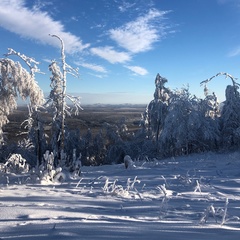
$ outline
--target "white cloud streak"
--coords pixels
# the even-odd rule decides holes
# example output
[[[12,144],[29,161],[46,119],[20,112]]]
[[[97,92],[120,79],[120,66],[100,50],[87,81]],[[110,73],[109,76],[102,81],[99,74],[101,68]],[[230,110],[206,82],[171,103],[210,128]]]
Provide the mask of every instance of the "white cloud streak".
[[[129,53],[125,52],[119,52],[113,49],[113,47],[109,46],[104,46],[106,47],[91,48],[90,51],[94,54],[108,61],[113,64],[118,63],[123,63],[131,60],[131,57]]]
[[[144,68],[137,66],[124,66],[133,72],[138,75],[143,75],[141,76],[148,74],[148,71]]]
[[[145,16],[139,17],[134,21],[129,22],[118,28],[109,30],[109,35],[111,39],[117,42],[117,44],[131,52],[134,53],[144,52],[152,49],[152,44],[160,40],[163,35],[165,35],[165,27],[158,21],[162,20],[163,16],[169,12],[162,12],[155,9],[151,9]]]
[[[107,70],[103,67],[99,65],[89,63],[85,63],[75,62],[76,65],[81,66],[85,68],[87,68],[96,72],[105,73],[107,73]]]
[[[235,49],[228,54],[229,57],[233,57],[238,56],[240,55],[240,47],[239,47]]]
[[[25,0],[0,0],[0,26],[5,29],[21,36],[27,38],[38,41],[43,44],[47,44],[59,48],[60,44],[58,40],[49,36],[49,34],[53,34],[57,35],[61,37],[65,43],[65,48],[68,53],[80,52],[85,48],[89,47],[89,44],[83,44],[80,38],[68,32],[66,32],[62,23],[58,21],[53,20],[48,14],[49,13],[44,12],[37,8],[30,9],[25,6]]]

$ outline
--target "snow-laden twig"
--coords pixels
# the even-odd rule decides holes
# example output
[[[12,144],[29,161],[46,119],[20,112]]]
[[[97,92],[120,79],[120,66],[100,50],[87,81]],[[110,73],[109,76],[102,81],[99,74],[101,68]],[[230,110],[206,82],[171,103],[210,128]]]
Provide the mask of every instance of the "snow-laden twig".
[[[41,72],[37,65],[38,65],[41,63],[37,61],[33,58],[25,56],[27,55],[21,54],[21,53],[16,51],[11,48],[8,48],[9,53],[5,54],[6,57],[11,55],[15,55],[22,59],[28,66],[30,69],[30,73],[33,78],[36,72],[39,73],[45,74],[42,72]]]
[[[158,186],[157,189],[158,189],[164,194],[164,198],[163,196],[160,206],[160,215],[165,215],[167,211],[168,207],[168,200],[169,202],[167,190],[165,184],[162,185]],[[162,218],[162,216],[159,217]]]
[[[102,188],[105,193],[119,196],[123,197],[127,197],[130,196],[136,198],[137,195],[141,201],[142,199],[142,197],[138,191],[135,187],[136,182],[137,183],[140,183],[140,180],[137,179],[137,175],[132,182],[130,178],[127,179],[127,181],[126,188],[119,184],[117,184],[118,179],[116,179],[112,182],[109,181],[109,178],[106,179],[105,183],[103,188]]]
[[[68,73],[72,75],[77,78],[79,78],[79,69],[78,68],[74,68],[66,63],[65,62],[66,66],[66,69],[67,73]]]
[[[197,186],[195,188],[194,192],[198,192],[197,191],[201,193],[201,187],[197,179],[196,182]]]
[[[200,221],[200,224],[202,224],[206,223],[210,216],[212,216],[215,220],[217,224],[216,212],[214,207],[212,203],[205,211]]]
[[[162,175],[161,177],[162,177],[164,181],[166,186],[168,187],[169,185],[167,182],[166,178]]]
[[[227,197],[225,203],[224,211],[221,224],[222,226],[225,222],[227,211],[228,206],[229,202]]]
[[[165,184],[161,185],[160,184],[157,188],[165,195],[166,198],[167,194],[167,190]]]
[[[79,185],[83,179],[82,177],[78,182],[75,188],[78,188]]]

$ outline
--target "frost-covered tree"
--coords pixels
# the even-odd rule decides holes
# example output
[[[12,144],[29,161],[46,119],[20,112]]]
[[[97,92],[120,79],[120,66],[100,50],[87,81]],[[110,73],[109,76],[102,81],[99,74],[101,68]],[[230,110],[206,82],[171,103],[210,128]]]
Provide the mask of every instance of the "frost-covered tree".
[[[180,155],[184,153],[188,153],[189,149],[189,134],[187,130],[188,128],[188,122],[189,116],[192,111],[192,100],[189,93],[188,89],[184,88],[180,91],[176,91],[171,98],[171,102],[168,108],[168,111],[164,120],[163,124],[163,128],[159,139],[160,143],[160,151],[161,155]]]
[[[228,85],[225,92],[226,99],[221,113],[221,124],[222,144],[224,148],[226,148],[240,146],[240,95],[238,89],[238,85],[233,86],[229,85]]]
[[[55,60],[50,64],[49,69],[52,73],[51,80],[51,87],[52,89],[48,98],[46,105],[51,109],[52,117],[52,146],[55,156],[55,160],[60,160],[62,155],[65,150],[65,140],[66,142],[65,133],[65,124],[66,114],[71,115],[69,109],[70,109],[67,105],[67,100],[69,100],[74,104],[75,108],[75,114],[78,114],[79,109],[81,109],[80,104],[80,98],[69,95],[66,93],[67,83],[67,72],[77,77],[78,73],[78,70],[73,68],[66,63],[65,59],[65,55],[64,42],[59,36],[55,35],[49,35],[55,37],[60,40],[61,44],[61,57],[62,65],[60,68]]]
[[[166,156],[174,156],[193,153],[194,152],[200,152],[208,150],[216,150],[217,144],[218,139],[219,141],[219,132],[218,121],[210,111],[211,107],[207,105],[210,98],[210,96],[203,100],[191,95],[188,88],[184,88],[179,91],[177,91],[172,95],[168,110],[168,112],[164,122],[163,129],[159,138],[160,146],[160,151],[161,155]]]
[[[1,143],[3,140],[3,135],[2,128],[8,121],[8,116],[13,110],[17,108],[17,101],[18,97],[22,98],[25,101],[28,97],[32,107],[36,107],[43,104],[44,100],[43,93],[35,79],[34,73],[37,69],[36,64],[37,62],[33,59],[19,53],[9,48],[9,53],[6,55],[17,55],[24,60],[27,65],[30,66],[30,73],[24,68],[22,66],[19,62],[15,62],[11,59],[7,58],[0,59],[0,137]],[[34,64],[32,68],[32,63]]]
[[[239,88],[240,84],[238,83],[236,78],[229,74],[228,73],[220,72],[214,76],[200,83],[205,85],[209,82],[216,77],[223,75],[226,79],[230,79],[232,83],[232,85],[228,85],[226,88],[225,94],[226,100],[225,100],[223,108],[221,112],[220,123],[220,128],[222,140],[221,146],[224,148],[235,147],[240,145],[240,99]]]
[[[167,79],[162,77],[158,74],[157,75],[155,81],[155,85],[156,87],[154,95],[154,99],[149,103],[144,114],[143,113],[141,124],[146,134],[147,138],[151,139],[157,142],[158,142],[159,136],[162,130],[164,121],[168,110],[169,99],[171,94],[171,91],[167,88],[165,87],[165,83],[167,83]]]
[[[27,131],[28,137],[29,142],[33,145],[34,150],[33,150],[35,157],[36,155],[37,162],[37,166],[38,168],[41,164],[43,154],[46,152],[47,148],[47,144],[46,135],[44,129],[44,124],[43,119],[41,115],[41,111],[38,109],[33,109],[30,105],[28,106],[29,112],[28,120],[27,118],[22,124]]]
[[[200,99],[198,105],[198,117],[201,124],[199,129],[197,130],[198,132],[199,151],[204,151],[209,150],[214,151],[218,149],[219,148],[220,134],[221,136],[220,129],[220,120],[219,122],[220,113],[219,104],[216,96],[213,92],[212,95],[207,95],[204,99]]]

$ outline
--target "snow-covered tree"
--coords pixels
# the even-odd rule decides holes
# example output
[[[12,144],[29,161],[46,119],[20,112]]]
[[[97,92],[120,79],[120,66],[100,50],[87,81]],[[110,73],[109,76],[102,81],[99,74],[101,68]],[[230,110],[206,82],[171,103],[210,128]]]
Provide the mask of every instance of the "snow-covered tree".
[[[154,99],[149,103],[144,114],[143,115],[141,123],[142,123],[142,127],[146,133],[147,137],[148,138],[158,142],[159,136],[162,130],[164,121],[168,110],[169,99],[171,94],[171,91],[167,88],[165,87],[165,83],[167,83],[167,79],[162,77],[158,74],[157,75],[155,81],[155,85],[156,87],[154,95]]]
[[[222,144],[221,142],[223,148],[235,147],[240,145],[240,99],[239,88],[240,84],[238,83],[236,78],[229,74],[227,73],[221,72],[206,80],[201,82],[202,86],[204,84],[206,89],[206,84],[216,77],[224,75],[226,79],[230,79],[232,83],[232,85],[228,85],[226,88],[225,93],[226,100],[225,100],[223,108],[221,112],[220,123],[220,128],[222,140]]]
[[[22,124],[27,131],[28,137],[29,142],[33,145],[34,151],[33,151],[37,161],[37,167],[42,164],[41,163],[43,154],[46,152],[47,148],[47,144],[46,135],[44,129],[44,124],[43,119],[41,115],[41,111],[38,109],[32,109],[30,105],[28,106],[29,114],[28,119],[25,120]]]
[[[66,63],[65,59],[65,55],[64,42],[59,36],[55,35],[49,35],[55,37],[60,40],[61,44],[61,57],[62,65],[60,68],[55,60],[50,64],[49,69],[52,73],[51,80],[51,87],[52,89],[48,98],[46,105],[51,109],[52,114],[52,145],[53,151],[55,155],[55,159],[58,161],[65,150],[65,140],[66,142],[65,133],[65,124],[66,114],[71,115],[69,109],[70,109],[67,105],[67,100],[69,100],[74,104],[75,108],[75,114],[78,114],[79,109],[81,109],[80,104],[80,98],[66,94],[67,82],[67,72],[77,77],[78,73],[78,69],[74,69]]]
[[[240,146],[240,95],[238,89],[238,85],[233,86],[229,85],[228,84],[225,94],[226,98],[221,114],[221,125],[222,143],[224,148],[226,148]]]
[[[23,68],[19,62],[15,62],[8,58],[0,59],[0,137],[1,143],[3,140],[3,135],[2,128],[8,121],[8,116],[13,110],[17,108],[17,101],[18,97],[22,98],[25,101],[28,97],[32,107],[36,107],[43,104],[44,100],[43,93],[35,79],[34,73],[37,69],[35,64],[33,67],[30,67],[30,73],[24,68]],[[26,62],[28,66],[31,66],[31,63],[36,63],[33,59],[20,54],[9,48],[9,53],[6,55],[13,55],[11,54],[17,55],[21,58]]]
[[[161,134],[159,138],[160,144],[160,151],[161,155],[180,155],[184,153],[188,153],[189,143],[189,134],[187,130],[188,128],[188,122],[189,116],[193,109],[192,108],[191,100],[189,91],[185,87],[181,91],[177,91],[173,94],[171,98],[171,102],[168,108],[168,111],[164,120]]]
[[[210,111],[211,107],[208,105],[209,103],[210,96],[203,100],[191,95],[188,88],[184,88],[179,91],[177,91],[172,95],[171,100],[169,106],[167,115],[165,119],[162,132],[159,138],[160,145],[159,149],[162,156],[173,156],[193,153],[194,152],[200,152],[208,150],[216,150],[217,145],[217,141],[219,141],[219,127],[217,119]]]

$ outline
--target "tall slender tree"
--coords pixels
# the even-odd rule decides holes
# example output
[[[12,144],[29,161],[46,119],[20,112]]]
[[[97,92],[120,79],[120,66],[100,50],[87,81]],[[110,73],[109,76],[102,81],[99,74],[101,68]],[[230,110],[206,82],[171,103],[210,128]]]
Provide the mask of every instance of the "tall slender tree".
[[[53,113],[52,124],[52,143],[53,149],[55,156],[55,160],[59,161],[62,157],[65,149],[65,124],[66,114],[72,115],[69,111],[70,108],[67,105],[67,99],[73,103],[75,107],[75,114],[77,114],[81,108],[80,103],[80,97],[72,96],[66,93],[67,83],[67,72],[75,76],[78,76],[78,69],[73,68],[66,63],[65,56],[64,41],[59,36],[55,35],[49,35],[60,40],[61,46],[61,58],[62,64],[61,69],[58,65],[56,61],[54,61],[50,64],[49,69],[52,73],[51,80],[51,85],[52,89],[45,105],[50,107]]]

